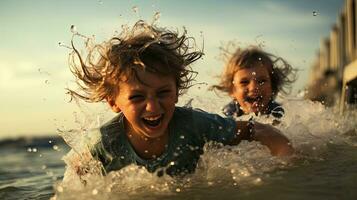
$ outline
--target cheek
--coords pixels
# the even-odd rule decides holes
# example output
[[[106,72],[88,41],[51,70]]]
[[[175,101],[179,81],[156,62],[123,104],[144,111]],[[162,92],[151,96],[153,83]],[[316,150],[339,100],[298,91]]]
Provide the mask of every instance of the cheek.
[[[268,84],[267,84],[263,87],[264,89],[263,88],[264,94],[262,95],[270,97],[272,96],[272,88],[270,83]]]

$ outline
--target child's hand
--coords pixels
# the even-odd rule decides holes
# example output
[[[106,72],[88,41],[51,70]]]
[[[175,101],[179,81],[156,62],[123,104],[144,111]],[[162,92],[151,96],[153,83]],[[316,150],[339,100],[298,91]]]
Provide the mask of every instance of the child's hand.
[[[256,121],[254,125],[255,131],[253,138],[253,140],[259,141],[262,144],[267,146],[270,150],[272,155],[277,156],[285,156],[293,154],[294,150],[289,140],[277,129],[270,125],[262,124],[257,122]]]

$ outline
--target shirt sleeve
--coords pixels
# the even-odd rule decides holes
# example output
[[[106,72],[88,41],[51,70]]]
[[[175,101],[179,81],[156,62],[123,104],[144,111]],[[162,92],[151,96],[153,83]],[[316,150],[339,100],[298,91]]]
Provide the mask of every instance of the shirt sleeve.
[[[192,113],[193,120],[193,124],[195,128],[195,131],[199,133],[198,134],[202,135],[206,142],[207,141],[212,141],[219,142],[225,144],[229,144],[237,135],[236,136],[237,125],[235,120],[231,118],[224,118],[217,114],[213,114],[200,110],[193,110],[193,115]]]

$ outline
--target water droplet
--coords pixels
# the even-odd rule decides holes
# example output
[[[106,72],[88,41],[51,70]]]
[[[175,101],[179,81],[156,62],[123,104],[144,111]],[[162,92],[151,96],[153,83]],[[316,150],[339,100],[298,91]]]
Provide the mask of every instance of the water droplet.
[[[181,189],[180,188],[176,188],[176,192],[181,192]]]
[[[154,21],[156,21],[161,17],[161,13],[160,12],[156,12],[154,15]]]
[[[27,148],[28,153],[29,152],[32,152],[32,148],[28,147],[30,148]]]
[[[147,150],[144,151],[145,153],[149,153],[149,151]]]
[[[186,136],[182,135],[181,134],[180,139],[184,139],[185,137]]]
[[[313,16],[317,16],[319,13],[317,11],[313,11],[312,15],[313,13]]]
[[[256,72],[252,72],[252,75],[255,76],[256,74]]]
[[[138,13],[139,8],[137,6],[133,6],[132,9],[135,13]]]
[[[260,57],[257,59],[260,61],[263,59]]]
[[[97,195],[98,194],[98,190],[97,189],[93,189],[92,192],[93,195]]]
[[[50,145],[52,142],[52,140],[51,140],[48,141]]]
[[[49,80],[45,80],[45,84],[49,84]]]
[[[77,34],[77,29],[75,25],[71,25],[70,30],[71,32],[75,34],[76,32]]]
[[[100,0],[97,2],[101,5],[104,3],[102,2],[104,1]]]
[[[60,150],[58,149],[60,148],[56,145],[53,145],[53,149],[56,151]]]
[[[35,152],[37,152],[37,148],[33,148],[32,151],[33,152],[37,153]]]
[[[172,161],[170,163],[171,166],[175,165],[175,163],[176,162]]]
[[[63,187],[62,186],[58,186],[57,189],[58,192],[62,193],[63,191]]]

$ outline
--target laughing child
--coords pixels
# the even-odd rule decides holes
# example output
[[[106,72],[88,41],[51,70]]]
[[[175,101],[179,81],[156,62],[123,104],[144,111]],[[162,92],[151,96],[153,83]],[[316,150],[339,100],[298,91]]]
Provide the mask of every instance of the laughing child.
[[[281,118],[284,114],[284,110],[281,105],[275,102],[275,98],[279,92],[288,93],[287,89],[289,89],[290,84],[295,81],[295,70],[283,59],[263,51],[257,47],[251,47],[243,49],[238,48],[229,60],[221,77],[219,85],[214,85],[213,88],[225,92],[231,96],[233,100],[223,108],[223,113],[227,116],[233,116],[237,117],[251,113],[266,115],[271,115],[276,118]]]
[[[77,64],[72,62],[72,71],[82,91],[69,90],[72,96],[90,102],[106,101],[110,107],[118,115],[100,127],[100,136],[91,149],[91,156],[102,164],[104,174],[121,169],[132,164],[145,167],[149,172],[160,174],[166,173],[172,176],[193,173],[201,154],[205,143],[213,141],[227,145],[237,145],[241,140],[257,141],[268,147],[272,155],[283,156],[292,154],[293,150],[288,139],[276,129],[268,125],[246,121],[236,121],[231,118],[224,118],[216,114],[212,114],[199,110],[175,106],[179,96],[190,86],[195,74],[189,66],[204,54],[192,46],[194,39],[186,36],[185,32],[181,35],[175,32],[153,26],[140,21],[134,26],[132,31],[110,40],[96,47],[100,51],[98,60],[92,60],[93,48],[85,60],[72,43],[74,54],[80,62]]]

